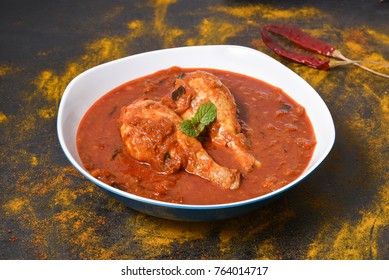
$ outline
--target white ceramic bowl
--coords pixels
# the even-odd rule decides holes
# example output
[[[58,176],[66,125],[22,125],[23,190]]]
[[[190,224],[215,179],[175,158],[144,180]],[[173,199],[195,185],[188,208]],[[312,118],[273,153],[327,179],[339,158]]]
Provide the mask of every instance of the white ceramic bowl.
[[[103,64],[86,71],[70,82],[64,93],[59,107],[57,128],[59,140],[64,152],[72,164],[88,179],[96,184],[129,207],[148,214],[169,219],[196,221],[216,220],[230,218],[250,212],[268,203],[301,181],[315,169],[325,158],[332,148],[335,138],[335,131],[333,121],[330,113],[324,102],[315,90],[299,76],[286,67],[270,57],[256,50],[245,47],[226,45],[218,45],[214,46],[201,46],[174,48],[155,51],[134,55]],[[305,171],[297,179],[285,186],[271,193],[255,198],[239,202],[215,205],[190,205],[161,202],[141,197],[119,190],[104,183],[91,176],[83,167],[76,148],[76,135],[78,126],[85,113],[95,101],[112,89],[130,80],[147,75],[172,66],[177,66],[185,68],[215,68],[244,74],[261,80],[280,88],[296,101],[304,106],[313,126],[316,136],[317,143],[311,160]]]

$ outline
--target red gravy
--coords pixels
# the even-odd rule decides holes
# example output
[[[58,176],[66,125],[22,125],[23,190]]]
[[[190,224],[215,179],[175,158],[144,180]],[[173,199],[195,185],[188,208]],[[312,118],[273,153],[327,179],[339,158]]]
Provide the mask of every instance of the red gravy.
[[[234,96],[239,112],[239,117],[250,129],[245,132],[251,144],[251,152],[263,165],[242,178],[240,188],[235,190],[222,189],[204,179],[188,173],[183,170],[175,174],[165,175],[156,173],[146,164],[139,163],[129,155],[121,139],[118,120],[121,108],[142,97],[158,100],[163,96],[174,91],[173,81],[182,73],[196,70],[173,67],[128,82],[108,92],[93,105],[84,116],[79,126],[77,136],[77,150],[84,166],[93,176],[110,185],[133,194],[161,201],[189,204],[216,204],[240,201],[260,196],[278,189],[297,178],[304,170],[311,159],[316,142],[313,129],[303,107],[297,103],[280,89],[256,79],[236,73],[213,69],[201,69],[214,74],[226,85]],[[205,140],[203,146],[219,164],[232,168],[234,163],[230,154],[224,148],[212,146]]]

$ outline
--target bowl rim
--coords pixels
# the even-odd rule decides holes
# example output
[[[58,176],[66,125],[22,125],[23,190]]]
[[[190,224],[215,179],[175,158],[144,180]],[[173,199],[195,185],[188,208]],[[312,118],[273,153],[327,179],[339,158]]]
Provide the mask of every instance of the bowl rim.
[[[63,151],[70,162],[80,173],[90,181],[107,191],[131,200],[156,206],[190,210],[208,210],[228,208],[238,207],[259,202],[278,195],[288,190],[293,186],[299,183],[310,175],[323,161],[328,155],[333,147],[335,140],[335,126],[330,112],[327,106],[318,93],[301,77],[296,73],[284,65],[273,58],[265,54],[258,50],[243,46],[235,45],[206,45],[202,46],[188,46],[172,48],[168,48],[150,51],[131,55],[100,64],[85,71],[76,76],[67,86],[61,98],[58,111],[57,120],[57,133],[60,145]],[[288,70],[297,78],[301,80],[316,93],[323,103],[324,107],[328,114],[329,128],[329,143],[326,148],[321,154],[316,163],[309,167],[309,170],[305,169],[301,175],[293,181],[278,189],[269,193],[259,196],[244,200],[233,202],[217,204],[181,204],[156,200],[140,196],[120,190],[102,182],[94,177],[83,168],[74,158],[67,147],[62,126],[64,116],[64,104],[69,97],[69,94],[76,83],[85,76],[98,68],[124,60],[148,55],[176,51],[174,50],[209,49],[214,49],[217,48],[223,48],[242,49],[240,50],[255,52],[264,56],[268,59],[279,64],[278,66]],[[151,74],[156,71],[152,71],[148,74]]]

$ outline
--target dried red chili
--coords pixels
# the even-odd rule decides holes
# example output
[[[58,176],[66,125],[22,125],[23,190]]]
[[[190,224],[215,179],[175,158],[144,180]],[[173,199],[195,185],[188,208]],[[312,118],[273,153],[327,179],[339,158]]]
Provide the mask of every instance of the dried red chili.
[[[288,50],[284,48],[278,44],[272,39],[270,35],[264,28],[260,30],[262,37],[262,39],[266,46],[267,46],[279,55],[292,60],[296,62],[302,63],[308,66],[319,69],[326,70],[330,69],[330,60],[327,59],[323,60],[317,57],[309,55]]]
[[[327,56],[332,57],[335,50],[333,46],[327,43],[312,37],[304,32],[300,29],[294,26],[282,24],[280,25],[270,24],[264,26],[264,29],[270,32],[275,33],[284,37],[304,49],[321,54]]]
[[[284,24],[277,25],[275,24],[269,24],[264,26],[264,28],[260,30],[265,45],[267,46],[279,55],[289,59],[317,69],[327,70],[338,66],[352,64],[377,75],[387,78],[389,78],[389,75],[384,74],[373,70],[362,65],[359,63],[371,63],[385,65],[384,63],[351,60],[345,57],[341,52],[331,45],[315,38],[307,34],[297,27]],[[327,56],[335,58],[340,60],[319,59],[320,58],[306,54],[298,53],[284,48],[275,42],[270,35],[270,32],[284,37],[303,49]]]

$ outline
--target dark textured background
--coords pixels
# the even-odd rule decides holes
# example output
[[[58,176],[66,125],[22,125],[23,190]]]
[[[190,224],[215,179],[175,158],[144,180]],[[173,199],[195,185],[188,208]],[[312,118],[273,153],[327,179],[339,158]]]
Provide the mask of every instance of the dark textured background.
[[[175,1],[171,0],[149,1],[54,1],[0,0],[0,11],[0,189],[0,259],[389,259],[389,205],[388,160],[389,80],[374,75],[352,66],[323,72],[290,62],[275,55],[263,45],[258,28],[267,23],[291,23],[334,45],[351,58],[389,62],[389,2],[357,0],[351,1]],[[326,102],[333,116],[337,134],[336,143],[328,158],[308,179],[275,202],[251,214],[231,220],[207,223],[189,223],[168,221],[140,214],[121,205],[81,176],[67,161],[58,143],[56,131],[56,116],[59,102],[66,85],[78,74],[98,64],[140,52],[170,47],[204,44],[235,44],[251,47],[271,55],[306,79],[319,93]],[[376,70],[389,73],[388,67],[374,66]]]

